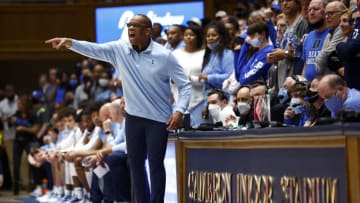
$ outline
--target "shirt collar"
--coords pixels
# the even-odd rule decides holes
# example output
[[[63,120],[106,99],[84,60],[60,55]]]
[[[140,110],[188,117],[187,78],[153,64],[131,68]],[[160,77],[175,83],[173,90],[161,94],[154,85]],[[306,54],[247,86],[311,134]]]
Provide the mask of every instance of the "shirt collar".
[[[153,46],[155,42],[152,40],[151,41],[149,45],[144,51],[140,52],[141,53],[151,53],[152,49]],[[129,53],[128,51],[129,56],[132,52],[136,52],[137,53],[135,49],[134,50],[130,42],[128,44]]]

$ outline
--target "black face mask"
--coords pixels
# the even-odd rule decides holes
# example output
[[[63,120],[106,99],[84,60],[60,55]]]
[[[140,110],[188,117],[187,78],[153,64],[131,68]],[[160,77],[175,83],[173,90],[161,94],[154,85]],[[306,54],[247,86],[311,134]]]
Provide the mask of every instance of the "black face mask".
[[[10,96],[7,96],[7,98],[9,101],[13,101],[15,97],[14,95]]]
[[[309,24],[310,27],[314,29],[318,29],[319,28],[323,25],[324,25],[325,21],[325,19],[323,18],[317,22],[313,24]]]
[[[309,104],[310,103],[314,103],[319,97],[318,92],[316,92],[309,90],[307,94]]]

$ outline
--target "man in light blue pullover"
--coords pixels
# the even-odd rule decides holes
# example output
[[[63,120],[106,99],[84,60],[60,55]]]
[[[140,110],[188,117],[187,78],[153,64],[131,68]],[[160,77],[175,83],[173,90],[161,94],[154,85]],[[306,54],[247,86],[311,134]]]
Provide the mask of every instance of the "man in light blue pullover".
[[[137,203],[158,202],[164,202],[165,184],[165,169],[163,163],[167,144],[168,130],[174,130],[179,127],[182,121],[183,114],[187,107],[190,99],[191,87],[190,83],[183,70],[169,50],[151,40],[152,22],[146,15],[138,14],[131,18],[127,25],[130,44],[122,40],[101,44],[92,43],[84,41],[80,41],[68,38],[55,38],[45,41],[55,48],[67,47],[71,50],[86,56],[111,63],[117,68],[120,73],[123,86],[124,95],[127,100],[125,109],[126,111],[127,124],[125,128],[128,156],[132,182],[136,197]],[[170,102],[170,77],[179,89],[179,100],[173,111]],[[151,188],[151,195],[146,179],[146,173],[144,170],[145,158],[149,159]]]

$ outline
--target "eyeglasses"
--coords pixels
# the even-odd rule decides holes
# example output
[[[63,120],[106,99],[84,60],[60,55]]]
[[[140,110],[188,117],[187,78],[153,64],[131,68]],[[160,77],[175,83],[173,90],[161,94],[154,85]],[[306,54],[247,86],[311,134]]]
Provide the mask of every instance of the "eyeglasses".
[[[329,12],[325,12],[325,16],[327,16],[331,17],[335,15],[335,14],[341,12],[339,11],[327,11]]]
[[[126,24],[128,28],[132,27],[133,26],[135,28],[146,28],[150,26],[144,24],[138,23],[128,23]]]

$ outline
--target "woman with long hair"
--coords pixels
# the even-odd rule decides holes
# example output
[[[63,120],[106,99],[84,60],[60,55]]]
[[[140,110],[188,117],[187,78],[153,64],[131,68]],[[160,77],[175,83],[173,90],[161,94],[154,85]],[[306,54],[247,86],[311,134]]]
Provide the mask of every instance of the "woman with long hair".
[[[199,76],[199,81],[204,81],[208,89],[215,89],[213,88],[221,89],[224,80],[228,78],[233,72],[234,68],[234,56],[233,52],[230,48],[230,37],[228,32],[222,22],[214,21],[209,23],[206,30],[206,48],[204,57],[203,61],[202,72]]]
[[[32,103],[30,97],[26,95],[21,95],[18,100],[17,104],[18,106],[18,110],[12,119],[12,122],[15,126],[16,133],[14,142],[13,153],[14,165],[13,169],[14,183],[14,193],[16,196],[19,192],[20,180],[19,174],[20,176],[21,159],[24,149],[28,155],[32,146],[34,148],[33,144],[37,142],[36,135],[40,128],[39,124],[38,124],[36,115],[32,111]]]
[[[192,25],[184,29],[184,41],[185,45],[183,48],[173,51],[174,56],[177,58],[180,64],[184,69],[185,73],[189,78],[191,82],[192,86],[190,101],[188,108],[190,115],[190,122],[191,126],[195,126],[201,124],[203,121],[201,117],[201,111],[205,104],[205,84],[199,81],[199,76],[201,73],[203,61],[205,50],[202,45],[203,45],[203,31],[201,27],[196,25]]]

